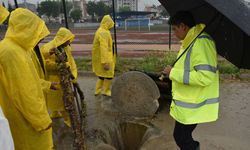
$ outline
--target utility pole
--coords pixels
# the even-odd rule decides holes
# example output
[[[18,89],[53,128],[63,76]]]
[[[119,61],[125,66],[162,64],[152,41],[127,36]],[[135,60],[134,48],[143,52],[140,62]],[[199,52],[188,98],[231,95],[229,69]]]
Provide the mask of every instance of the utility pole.
[[[63,6],[64,15],[65,21],[65,27],[68,28],[69,28],[67,18],[66,5],[66,4],[65,0],[62,0]]]
[[[116,12],[115,7],[115,2],[116,1],[112,0],[113,15],[113,20],[115,24],[114,25],[114,37],[113,50],[117,57],[117,45],[116,30],[116,14],[115,10]]]
[[[17,0],[14,0],[15,6],[17,9],[18,7],[18,5]]]

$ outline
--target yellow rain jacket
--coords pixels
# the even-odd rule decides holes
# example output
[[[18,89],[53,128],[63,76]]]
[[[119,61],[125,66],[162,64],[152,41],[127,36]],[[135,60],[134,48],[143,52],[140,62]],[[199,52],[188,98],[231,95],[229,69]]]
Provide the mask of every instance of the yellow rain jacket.
[[[22,8],[18,8],[11,13],[7,32],[4,39],[0,43],[0,104],[5,115],[9,122],[16,150],[50,150],[53,148],[52,135],[52,129],[45,130],[52,122],[48,114],[42,89],[37,72],[31,58],[31,52],[35,46],[43,37],[43,31],[46,27],[44,22],[38,17],[30,11]]]
[[[110,34],[110,29],[113,28],[114,24],[113,20],[112,19],[109,15],[105,15],[102,20],[99,28],[98,29],[95,34],[92,50],[92,69],[94,73],[95,71],[96,76],[108,78],[112,78],[114,77],[115,61],[115,57],[113,53],[112,44],[113,44],[112,39],[111,32]],[[110,68],[108,71],[104,70],[104,64],[105,64],[108,63],[110,67]]]
[[[217,67],[217,56],[215,44],[212,38],[208,34],[204,33],[200,34],[206,25],[200,24],[190,29],[182,43],[179,55],[188,47],[188,51],[184,54],[174,66],[171,71],[169,77],[172,81],[172,90],[173,100],[171,104],[170,111],[170,115],[176,120],[181,123],[186,124],[195,124],[199,123],[215,121],[218,117],[219,97],[219,73]],[[193,43],[192,41],[198,36],[198,37]]]
[[[6,19],[9,15],[9,11],[4,7],[1,5],[0,6],[0,24],[2,24]]]
[[[74,38],[74,36],[71,32],[71,31],[67,29],[62,27],[63,28],[60,28],[56,35],[54,39],[48,43],[42,46],[41,50],[44,56],[46,64],[47,77],[47,80],[60,83],[60,79],[57,67],[55,54],[51,55],[49,53],[49,49],[57,47],[69,40],[72,42]],[[48,109],[52,111],[65,111],[62,97],[63,95],[62,90],[50,90],[47,94],[47,99]],[[73,82],[77,81],[77,68],[73,57],[71,53],[71,48],[69,45],[63,49],[65,50],[68,59],[68,63],[70,67],[72,73],[75,79]]]

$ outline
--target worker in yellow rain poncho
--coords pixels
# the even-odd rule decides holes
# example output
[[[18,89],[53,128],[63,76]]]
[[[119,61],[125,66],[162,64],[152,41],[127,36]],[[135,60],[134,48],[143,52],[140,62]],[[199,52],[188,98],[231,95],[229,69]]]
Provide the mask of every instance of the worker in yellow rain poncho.
[[[32,12],[26,9],[19,8],[11,12],[9,20],[8,30],[7,31],[4,39],[0,43],[0,104],[5,115],[9,122],[16,150],[49,150],[53,149],[52,134],[51,124],[52,122],[48,114],[42,89],[37,72],[31,58],[31,52],[40,40],[44,38],[44,30],[47,29],[44,22]]]
[[[1,24],[6,20],[9,15],[9,11],[4,7],[1,5],[0,6],[0,24]]]
[[[41,48],[41,50],[45,58],[47,74],[47,78],[49,81],[60,82],[59,72],[58,71],[56,61],[56,57],[54,52],[55,48],[59,48],[59,47],[63,48],[66,53],[68,61],[67,64],[70,68],[71,72],[74,77],[73,83],[74,82],[76,82],[77,78],[77,68],[73,57],[71,53],[71,48],[70,43],[73,41],[74,37],[70,30],[67,29],[62,27],[63,28],[60,28],[55,37],[53,40],[46,44]],[[60,89],[56,91],[50,91],[47,95],[47,100],[48,108],[51,112],[51,118],[55,118],[62,117],[64,118],[64,123],[70,127],[71,125],[69,115],[65,110],[64,105],[63,98],[63,94],[61,89]]]
[[[95,94],[96,95],[102,94],[107,96],[111,96],[111,92],[110,87],[114,76],[115,62],[115,58],[112,47],[113,47],[112,37],[110,31],[111,27],[112,29],[114,25],[114,23],[112,19],[109,15],[105,15],[102,20],[100,26],[96,32],[95,34],[92,51],[92,68],[98,79],[96,83]]]
[[[8,121],[4,115],[1,108],[1,104],[0,107],[0,150],[14,150],[14,145],[10,129]],[[0,6],[0,25],[5,21],[9,14],[8,10],[6,9],[1,5]]]

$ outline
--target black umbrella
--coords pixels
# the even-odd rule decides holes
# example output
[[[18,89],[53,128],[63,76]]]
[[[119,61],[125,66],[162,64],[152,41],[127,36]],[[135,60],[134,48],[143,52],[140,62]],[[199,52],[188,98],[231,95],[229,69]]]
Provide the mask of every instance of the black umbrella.
[[[159,0],[162,5],[166,8],[170,15],[174,15],[178,11],[182,10],[186,10],[191,11],[194,16],[196,23],[204,23],[207,25],[206,30],[213,38],[215,41],[217,46],[217,50],[219,54],[231,62],[235,65],[240,68],[250,69],[250,8],[241,0]]]

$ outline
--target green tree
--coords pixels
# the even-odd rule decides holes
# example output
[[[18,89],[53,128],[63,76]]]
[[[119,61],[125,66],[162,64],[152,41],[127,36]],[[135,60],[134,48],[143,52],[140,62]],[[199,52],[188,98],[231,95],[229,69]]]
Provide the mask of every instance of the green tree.
[[[105,5],[105,14],[112,14],[112,7],[107,5]]]
[[[70,15],[69,13],[73,7],[73,3],[69,1],[65,1],[66,7],[66,12],[69,17]],[[60,12],[63,13],[64,12],[63,8],[63,4],[60,0],[59,4],[60,2]]]
[[[98,2],[97,3],[97,8],[96,13],[98,17],[100,17],[104,16],[106,12],[105,11],[106,6],[107,7],[104,2],[100,1]]]
[[[126,6],[122,7],[120,7],[119,10],[119,12],[122,12],[131,11],[130,7]]]
[[[52,17],[58,17],[60,13],[60,6],[59,2],[55,1],[51,1],[49,0],[47,1],[42,1],[39,5],[37,9],[39,15],[41,16],[42,15],[46,15],[49,19],[52,15]]]
[[[91,14],[92,20],[93,22],[95,14],[95,13],[97,9],[97,6],[95,2],[91,1],[90,0],[87,4],[87,12],[90,16]]]
[[[70,17],[73,18],[74,22],[77,22],[82,16],[82,11],[78,8],[73,9],[70,13]]]
[[[96,3],[97,2],[89,1],[87,4],[87,13],[92,16],[92,21],[93,21],[95,16],[99,17],[97,18],[102,18],[103,16],[107,14],[111,14],[112,10],[112,7],[105,4],[104,2],[100,1]]]

